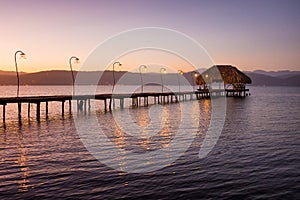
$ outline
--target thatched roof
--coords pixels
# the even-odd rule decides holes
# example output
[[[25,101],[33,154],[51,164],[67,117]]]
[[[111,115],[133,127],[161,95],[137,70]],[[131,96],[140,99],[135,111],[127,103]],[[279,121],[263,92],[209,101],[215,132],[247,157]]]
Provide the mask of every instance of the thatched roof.
[[[203,85],[208,84],[214,82],[222,81],[225,84],[241,84],[239,83],[246,84],[251,84],[251,79],[246,75],[235,67],[230,65],[215,65],[213,66],[202,73],[200,77],[199,75],[196,80],[196,84],[199,85]]]

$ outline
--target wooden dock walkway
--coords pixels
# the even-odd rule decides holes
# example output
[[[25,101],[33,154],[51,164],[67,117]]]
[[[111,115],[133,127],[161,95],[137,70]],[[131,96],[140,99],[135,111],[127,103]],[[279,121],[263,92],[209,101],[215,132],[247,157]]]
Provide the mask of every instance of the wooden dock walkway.
[[[215,96],[225,96],[240,97],[249,96],[248,89],[241,91],[232,90],[228,89],[224,90],[220,89],[214,89],[212,90],[204,90],[185,92],[165,92],[161,93],[161,92],[156,93],[156,92],[133,93],[110,94],[82,95],[76,95],[42,96],[35,96],[13,97],[0,97],[0,104],[3,108],[3,112],[2,116],[3,120],[3,123],[5,123],[6,117],[6,106],[9,104],[18,104],[18,118],[20,123],[22,116],[21,117],[22,110],[22,104],[28,104],[28,119],[30,116],[30,104],[36,104],[36,117],[37,121],[40,121],[40,117],[41,103],[45,103],[46,119],[48,118],[48,106],[49,102],[61,102],[61,110],[62,116],[64,116],[65,110],[65,102],[69,102],[69,111],[71,115],[72,109],[72,101],[76,101],[77,107],[77,112],[81,111],[86,112],[90,107],[90,100],[100,100],[104,102],[104,111],[111,111],[115,104],[115,100],[119,100],[120,108],[124,108],[124,99],[131,99],[132,107],[147,106],[149,105],[149,98],[153,98],[154,104],[175,103],[181,101],[205,98],[209,98]]]

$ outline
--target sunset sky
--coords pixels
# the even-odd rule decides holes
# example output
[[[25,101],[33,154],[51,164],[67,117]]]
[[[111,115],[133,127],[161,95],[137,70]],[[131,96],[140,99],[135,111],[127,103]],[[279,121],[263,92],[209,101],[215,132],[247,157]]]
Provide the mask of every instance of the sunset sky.
[[[102,42],[113,35],[135,28],[150,27],[159,27],[171,29],[181,32],[193,38],[206,49],[216,64],[232,64],[243,70],[300,70],[300,1],[296,0],[227,0],[211,1],[191,0],[185,1],[169,0],[122,0],[118,1],[66,0],[27,0],[17,1],[0,0],[0,70],[14,71],[14,54],[16,50],[23,50],[27,55],[27,60],[18,60],[20,71],[31,72],[57,69],[68,70],[68,60],[70,56],[78,56],[82,64],[93,49]],[[124,58],[124,67],[138,64]],[[170,65],[177,65],[174,60],[170,58]],[[75,64],[74,68],[79,70],[80,64]],[[184,70],[189,70],[189,66],[182,66]],[[200,67],[210,67],[208,66],[196,66]]]

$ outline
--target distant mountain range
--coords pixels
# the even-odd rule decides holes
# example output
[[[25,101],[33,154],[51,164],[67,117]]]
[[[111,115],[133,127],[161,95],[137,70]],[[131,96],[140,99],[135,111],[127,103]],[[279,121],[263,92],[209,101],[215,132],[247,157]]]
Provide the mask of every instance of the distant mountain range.
[[[281,71],[269,71],[257,70],[252,72],[246,71],[244,73],[249,76],[252,80],[252,85],[265,86],[300,86],[300,71],[287,71],[289,70]]]
[[[245,74],[249,76],[252,80],[252,85],[257,86],[300,86],[300,71],[269,71],[258,70],[254,71],[244,71]],[[20,85],[72,85],[72,76],[70,71],[65,71],[55,70],[53,71],[44,71],[33,73],[28,73],[20,72]],[[82,72],[81,76],[84,77],[80,83],[81,84],[90,84],[89,80],[93,79],[97,79],[101,73],[103,73],[98,83],[105,85],[113,84],[113,76],[112,71],[107,71],[103,72],[97,71],[95,72]],[[121,84],[127,84],[131,85],[140,84],[140,73],[132,73],[124,71],[119,72],[115,72],[116,82],[122,77]],[[11,71],[0,71],[0,85],[16,85],[17,83],[16,73]],[[150,83],[156,84],[161,82],[161,78],[159,73],[143,73],[144,83],[152,84]],[[177,74],[164,74],[164,84],[177,84]],[[193,72],[184,73],[184,77],[191,83],[193,82]],[[74,72],[75,78],[77,73],[78,72]],[[200,71],[204,71],[201,68]]]

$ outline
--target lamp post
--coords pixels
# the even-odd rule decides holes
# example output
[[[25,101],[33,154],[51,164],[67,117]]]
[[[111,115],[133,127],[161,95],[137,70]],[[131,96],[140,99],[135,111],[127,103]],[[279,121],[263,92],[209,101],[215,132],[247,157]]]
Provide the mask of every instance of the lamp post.
[[[180,82],[179,75],[183,75],[184,72],[182,70],[178,70],[177,77],[178,83],[178,87],[180,93]]]
[[[164,85],[163,80],[162,73],[165,73],[166,71],[166,69],[165,68],[161,68],[160,71],[161,80],[162,86],[162,94],[163,92]]]
[[[72,66],[72,59],[75,59],[75,62],[78,63],[79,62],[79,58],[75,56],[73,56],[69,58],[69,64],[72,75],[72,80],[73,94],[74,96],[74,85],[75,79]]]
[[[122,65],[120,62],[114,62],[113,65],[113,83],[112,92],[113,92],[115,85],[115,65],[118,64],[120,68]]]
[[[146,65],[143,65],[139,66],[140,77],[141,81],[141,93],[143,93],[143,82],[142,73],[142,69],[147,69],[147,66]]]
[[[17,97],[19,97],[19,87],[20,85],[19,76],[17,63],[17,59],[16,58],[18,53],[20,53],[21,58],[22,58],[26,59],[25,55],[26,57],[26,55],[23,51],[19,50],[17,52],[16,50],[14,57],[15,61],[15,65],[17,77],[17,84],[18,82],[17,91]]]

